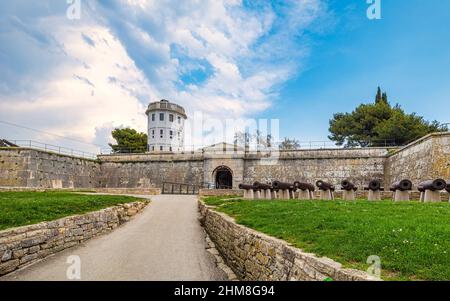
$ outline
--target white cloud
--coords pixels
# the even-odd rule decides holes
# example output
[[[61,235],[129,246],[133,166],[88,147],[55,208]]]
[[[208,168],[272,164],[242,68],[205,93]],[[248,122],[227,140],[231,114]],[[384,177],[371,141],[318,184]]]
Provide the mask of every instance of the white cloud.
[[[266,4],[248,8],[240,1],[211,0],[199,1],[167,1],[117,0],[106,2],[82,1],[82,21],[70,21],[65,18],[65,7],[39,4],[34,15],[28,4],[19,3],[15,10],[4,10],[6,26],[0,32],[0,65],[5,71],[0,88],[0,118],[88,141],[106,142],[104,135],[114,126],[126,125],[146,130],[145,106],[151,101],[167,98],[184,105],[190,113],[200,109],[206,114],[223,118],[248,116],[267,109],[276,98],[278,86],[298,72],[299,58],[307,53],[308,45],[298,42],[302,32],[326,10],[319,0],[286,1],[283,6],[277,7]],[[204,75],[200,80],[185,81],[196,70]],[[6,56],[12,56],[12,64],[8,63]],[[7,39],[14,47],[5,47]],[[8,135],[0,129],[0,135]]]

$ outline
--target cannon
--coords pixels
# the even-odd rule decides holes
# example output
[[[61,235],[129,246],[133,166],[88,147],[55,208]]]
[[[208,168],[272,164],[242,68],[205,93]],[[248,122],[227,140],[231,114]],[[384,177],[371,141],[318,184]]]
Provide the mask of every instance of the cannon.
[[[368,185],[368,186],[364,188],[364,190],[368,190],[368,200],[371,201],[377,201],[381,200],[381,190],[383,190],[381,186],[381,181],[377,180],[371,180]]]
[[[239,184],[239,189],[250,190],[255,190],[257,189],[254,185],[248,184]]]
[[[243,189],[244,191],[244,199],[248,199],[251,200],[255,199],[255,192],[258,191],[260,191],[254,185],[246,184],[239,184],[239,189]]]
[[[319,180],[316,182],[316,186],[320,189],[318,190],[330,190],[334,191],[335,190],[335,186],[329,183],[325,182],[321,180]]]
[[[409,195],[409,191],[412,190],[412,182],[409,180],[405,179],[392,183],[390,189],[390,190],[394,192],[394,201],[409,201],[410,197]]]
[[[319,180],[316,182],[316,186],[319,188],[320,192],[320,199],[325,200],[334,200],[334,196],[335,186],[329,183],[325,182],[321,180]]]
[[[304,190],[315,191],[315,188],[313,184],[307,183],[297,181],[295,182],[294,183],[294,187],[297,189]]]
[[[445,190],[449,193],[450,193],[450,180],[446,182],[446,186]],[[450,196],[449,198],[449,203],[450,201]]]
[[[315,189],[314,185],[297,181],[295,183],[294,181],[294,186],[299,192],[298,199],[306,200],[310,200],[313,199],[313,192]]]
[[[430,180],[424,181],[418,184],[418,189],[421,193],[420,194],[420,201],[425,202],[440,202],[441,200],[440,195],[440,191],[445,189],[446,188],[446,184],[445,180],[441,179],[437,179],[433,180]]]
[[[272,189],[272,185],[270,184],[261,183],[257,181],[255,182],[254,182],[253,186],[257,188],[258,189],[264,190],[271,189]]]
[[[411,181],[406,179],[399,181],[392,183],[392,184],[390,188],[391,191],[398,191],[396,190],[404,191],[408,191],[412,190],[412,186],[413,186]]]
[[[377,180],[371,180],[368,185],[368,186],[365,187],[364,190],[375,191],[383,190],[381,186],[381,181]]]
[[[253,186],[257,188],[259,192],[257,192],[257,196],[259,193],[259,198],[262,199],[272,199],[272,185],[267,183],[262,183],[257,181],[255,182],[254,182]]]
[[[418,190],[421,192],[423,192],[427,190],[436,191],[440,191],[446,189],[447,183],[442,179],[436,179],[434,180],[430,180],[424,181],[418,184]]]
[[[341,182],[341,186],[344,191],[343,192],[343,199],[346,200],[355,200],[356,198],[355,193],[357,189],[357,188],[353,183],[348,180],[344,180]]]
[[[346,191],[352,191],[350,190],[356,191],[357,189],[357,188],[353,183],[348,180],[343,180],[341,183],[342,189]]]
[[[282,182],[278,181],[274,181],[272,184],[273,189],[279,193],[279,197],[283,199],[291,199],[291,192],[295,189],[294,184],[290,183]]]

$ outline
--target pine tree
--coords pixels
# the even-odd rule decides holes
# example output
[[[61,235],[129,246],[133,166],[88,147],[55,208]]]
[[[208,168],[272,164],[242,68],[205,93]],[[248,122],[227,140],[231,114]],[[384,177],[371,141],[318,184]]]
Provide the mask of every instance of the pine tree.
[[[381,89],[378,85],[377,92],[375,100],[375,103],[380,103],[378,102],[382,101],[382,94]]]
[[[382,101],[387,104],[388,104],[388,99],[387,94],[385,91],[382,95]]]

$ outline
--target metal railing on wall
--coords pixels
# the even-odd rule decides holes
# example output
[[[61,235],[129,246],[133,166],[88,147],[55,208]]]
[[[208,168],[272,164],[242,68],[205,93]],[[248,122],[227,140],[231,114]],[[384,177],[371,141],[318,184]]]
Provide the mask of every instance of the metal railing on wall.
[[[51,152],[63,155],[78,157],[89,159],[97,159],[97,155],[93,153],[88,152],[70,148],[44,143],[32,140],[12,140],[8,139],[8,141],[15,145],[15,147],[29,148],[33,149],[42,150],[47,152]]]
[[[207,150],[208,153],[212,153],[255,152],[267,152],[282,151],[305,150],[332,149],[339,148],[353,149],[363,148],[365,147],[357,146],[346,147],[337,145],[335,142],[329,141],[298,141],[298,144],[294,148],[280,149],[281,143],[273,143],[268,147],[262,145],[256,146],[246,146],[238,144],[227,144],[223,148],[221,143],[210,145],[186,145],[181,149],[174,149],[170,151],[170,145],[163,146],[163,150],[155,150],[147,149],[145,150],[133,148],[115,148],[114,150],[110,148],[102,149],[100,153],[105,155],[112,154],[135,154],[140,153],[161,154],[168,153],[189,154],[201,153]],[[372,141],[368,145],[375,145],[378,147],[393,147],[397,145],[395,140],[382,139],[384,140]]]
[[[223,185],[219,185],[219,187],[218,187],[213,183],[208,183],[206,182],[199,184],[181,183],[173,182],[163,182],[162,185],[162,194],[198,194],[201,188],[202,189],[232,189],[232,187],[231,186]]]
[[[102,155],[115,154],[140,154],[144,153],[157,154],[171,153],[176,154],[189,154],[202,153],[207,150],[208,153],[228,153],[241,152],[249,153],[261,151],[262,152],[275,152],[279,151],[279,143],[274,143],[269,147],[260,146],[258,147],[247,147],[237,144],[227,144],[223,148],[221,143],[212,146],[196,145],[191,145],[185,146],[180,150],[169,151],[168,148],[164,151],[154,151],[131,148],[123,148],[114,150],[110,148],[106,149],[100,149],[98,153]],[[24,147],[57,153],[59,154],[90,159],[97,159],[97,154],[76,149],[41,142],[33,140],[24,140],[8,139],[9,142],[20,147]],[[332,148],[346,148],[343,146],[337,146],[333,141],[299,141],[297,146],[293,149],[283,149],[280,151],[303,150],[329,149]],[[376,144],[382,147],[388,147],[395,146],[395,140],[383,140]],[[363,148],[359,146],[349,147],[346,149]]]

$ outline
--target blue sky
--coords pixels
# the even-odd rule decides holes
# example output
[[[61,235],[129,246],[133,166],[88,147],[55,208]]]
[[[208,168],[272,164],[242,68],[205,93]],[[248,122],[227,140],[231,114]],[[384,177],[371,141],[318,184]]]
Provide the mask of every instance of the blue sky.
[[[322,35],[313,35],[312,40],[311,54],[306,61],[304,70],[297,76],[286,82],[280,93],[280,103],[260,116],[282,116],[282,132],[288,136],[296,136],[302,139],[324,140],[328,133],[328,120],[334,112],[351,110],[360,103],[373,101],[378,84],[388,93],[390,101],[394,103],[398,102],[409,112],[417,112],[430,120],[450,122],[450,112],[444,108],[450,104],[450,1],[416,1],[386,0],[382,3],[382,20],[368,20],[364,12],[367,7],[363,1],[331,1],[329,8],[334,12],[337,21],[333,29]]]
[[[151,101],[167,98],[185,106],[189,114],[201,110],[207,116],[217,118],[280,118],[281,136],[293,137],[302,141],[327,140],[329,120],[335,112],[349,111],[362,102],[372,102],[378,84],[387,92],[391,102],[398,102],[409,112],[417,112],[430,120],[450,122],[450,115],[445,108],[450,102],[450,0],[381,0],[382,20],[369,20],[366,15],[367,5],[365,0],[331,0],[243,1],[236,0],[174,1],[115,0],[102,2],[81,0],[81,19],[69,20],[66,15],[67,1],[50,0],[40,1],[20,0],[12,2],[1,1],[0,7],[0,119],[99,145],[107,145],[111,128],[118,126],[130,126],[146,131],[145,106]],[[34,139],[52,143],[71,144],[55,136],[0,125],[0,137]]]

